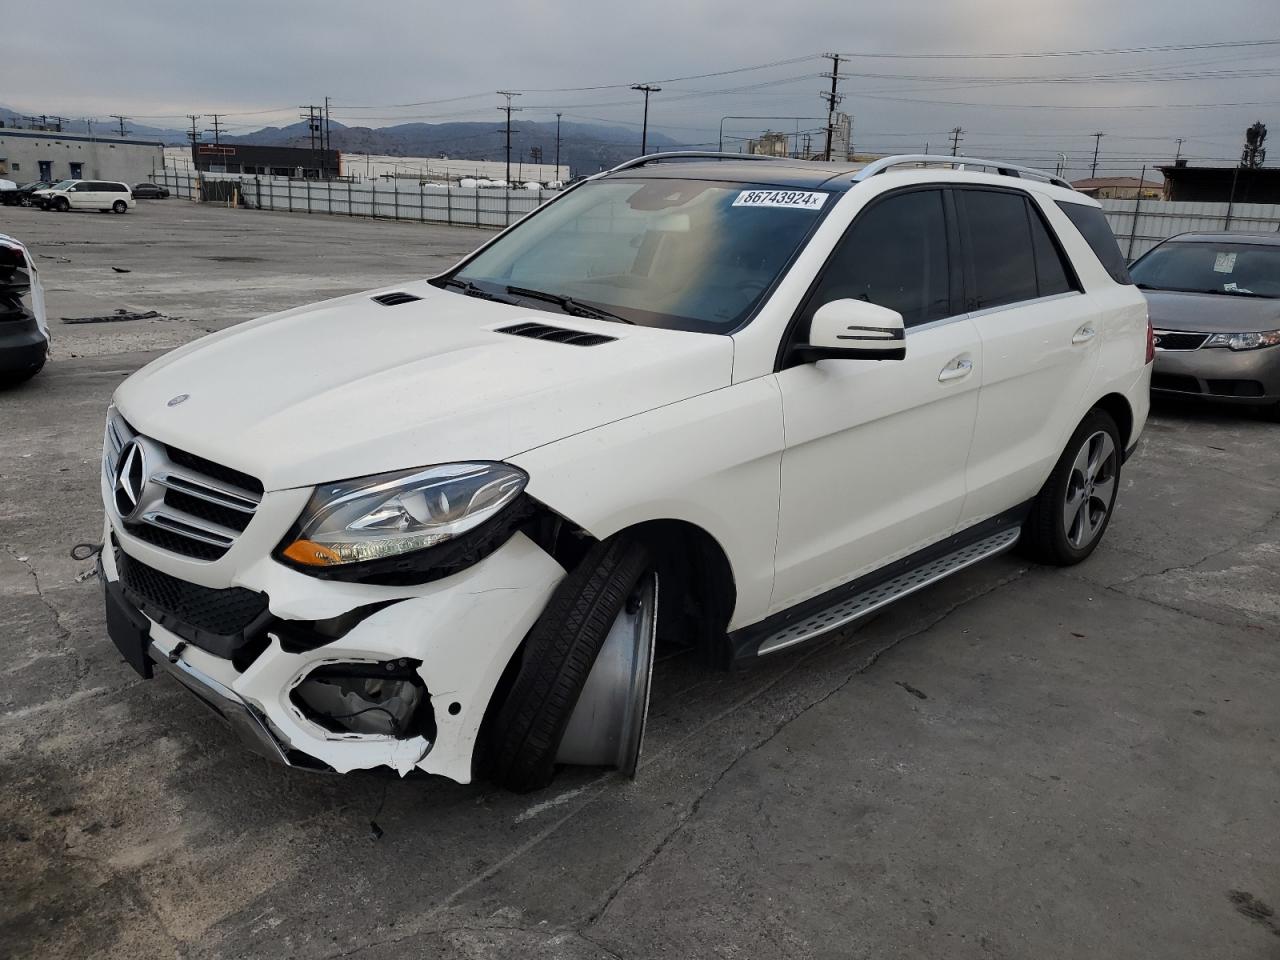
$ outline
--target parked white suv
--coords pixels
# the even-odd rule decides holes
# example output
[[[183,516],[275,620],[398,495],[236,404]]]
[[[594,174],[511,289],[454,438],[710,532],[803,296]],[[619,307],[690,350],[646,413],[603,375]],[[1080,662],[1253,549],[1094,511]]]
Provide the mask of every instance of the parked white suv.
[[[634,773],[643,731],[654,643],[692,645],[726,666],[785,651],[1017,543],[1045,563],[1076,564],[1098,545],[1113,512],[1122,466],[1145,424],[1153,350],[1144,297],[1132,286],[1099,206],[1052,177],[1001,163],[906,156],[857,167],[734,156],[671,154],[639,159],[570,189],[438,277],[286,311],[212,335],[155,361],[120,385],[109,411],[101,483],[107,516],[101,560],[110,635],[128,662],[147,677],[158,663],[272,757],[290,764],[343,771],[384,765],[528,789],[548,782],[556,762],[613,765]]]
[[[33,194],[33,200],[45,209],[61,212],[72,210],[96,210],[121,214],[136,206],[136,202],[128,185],[120,182],[91,180],[63,180],[48,188],[37,191]]]

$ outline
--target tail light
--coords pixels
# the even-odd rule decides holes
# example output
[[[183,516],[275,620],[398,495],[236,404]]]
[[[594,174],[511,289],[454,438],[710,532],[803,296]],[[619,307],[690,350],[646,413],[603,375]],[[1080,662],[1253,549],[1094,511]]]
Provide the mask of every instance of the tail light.
[[[1148,316],[1147,322],[1145,363],[1149,364],[1153,362],[1155,358],[1155,338],[1153,324]]]

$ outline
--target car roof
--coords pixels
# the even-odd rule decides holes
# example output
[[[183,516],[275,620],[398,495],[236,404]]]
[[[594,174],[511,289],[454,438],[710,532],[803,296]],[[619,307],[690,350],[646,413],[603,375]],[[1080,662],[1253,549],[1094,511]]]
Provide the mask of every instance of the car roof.
[[[851,175],[862,168],[862,163],[834,163],[762,158],[755,160],[742,159],[672,160],[647,164],[604,174],[609,177],[633,179],[682,179],[705,180],[747,184],[764,184],[786,188],[831,189],[846,190],[854,184]]]
[[[1242,231],[1214,231],[1212,232],[1196,232],[1180,234],[1170,238],[1165,242],[1217,242],[1228,241],[1253,244],[1280,246],[1280,234]]]
[[[672,153],[634,162],[596,176],[600,178],[707,180],[794,189],[816,189],[844,192],[865,181],[868,163],[859,161],[833,162],[808,161],[791,158],[755,157],[727,155],[684,155]],[[918,178],[923,174],[931,181],[1009,187],[1044,193],[1051,198],[1098,206],[1096,200],[1049,181],[1049,174],[1008,165],[1014,171],[1033,172],[1045,179],[1031,179],[1013,172],[1011,177],[1003,170],[997,174],[977,168],[1005,166],[994,162],[963,158],[906,156],[887,158],[877,163],[902,159],[903,165],[867,171],[872,174]],[[940,166],[942,162],[971,163],[975,168]],[[922,165],[916,161],[935,161]]]

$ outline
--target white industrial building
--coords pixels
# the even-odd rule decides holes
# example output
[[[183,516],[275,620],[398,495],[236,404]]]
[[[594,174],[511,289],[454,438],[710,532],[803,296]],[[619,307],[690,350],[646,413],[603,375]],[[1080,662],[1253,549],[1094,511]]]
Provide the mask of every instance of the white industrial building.
[[[382,155],[358,154],[342,152],[341,157],[341,171],[343,176],[368,180],[383,179],[409,179],[419,182],[457,183],[460,179],[501,180],[506,178],[507,167],[505,161],[491,161],[442,158],[404,157]],[[540,164],[519,161],[514,156],[510,166],[512,183],[535,181],[545,184],[569,179],[568,165]]]
[[[164,166],[163,144],[157,142],[114,136],[75,134],[46,130],[35,130],[0,127],[0,177],[20,182],[42,180],[55,181],[65,179],[99,179],[125,182],[131,184],[150,179],[152,172]]]

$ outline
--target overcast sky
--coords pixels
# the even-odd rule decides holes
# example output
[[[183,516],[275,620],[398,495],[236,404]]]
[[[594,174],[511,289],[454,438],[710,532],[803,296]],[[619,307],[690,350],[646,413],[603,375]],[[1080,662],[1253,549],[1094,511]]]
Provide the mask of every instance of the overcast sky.
[[[651,100],[650,126],[688,143],[714,145],[722,115],[774,115],[774,120],[725,121],[730,136],[746,136],[768,126],[789,131],[821,127],[821,121],[782,118],[822,115],[823,52],[860,55],[842,64],[844,108],[853,115],[855,148],[873,152],[942,150],[952,126],[966,129],[960,151],[1054,166],[1059,152],[1068,153],[1072,177],[1086,175],[1095,131],[1104,131],[1099,174],[1135,171],[1144,160],[1167,162],[1181,136],[1183,156],[1225,161],[1238,157],[1244,128],[1257,119],[1271,121],[1274,159],[1280,161],[1280,45],[1028,59],[900,59],[883,55],[1024,53],[1280,39],[1278,0],[1054,0],[897,0],[794,0],[761,4],[731,0],[650,0],[622,3],[491,0],[484,4],[384,2],[372,4],[227,0],[204,4],[127,0],[104,7],[100,0],[63,0],[54,8],[27,0],[6,0],[0,42],[0,102],[22,111],[80,117],[123,113],[149,125],[183,127],[185,113],[226,113],[231,133],[297,120],[296,106],[333,97],[333,117],[347,124],[378,126],[410,121],[495,120],[498,89],[522,90],[520,119],[604,120],[639,131],[642,98],[624,85],[658,81],[664,89]],[[698,79],[674,79],[768,63],[772,67]],[[549,90],[615,84],[622,89]]]

